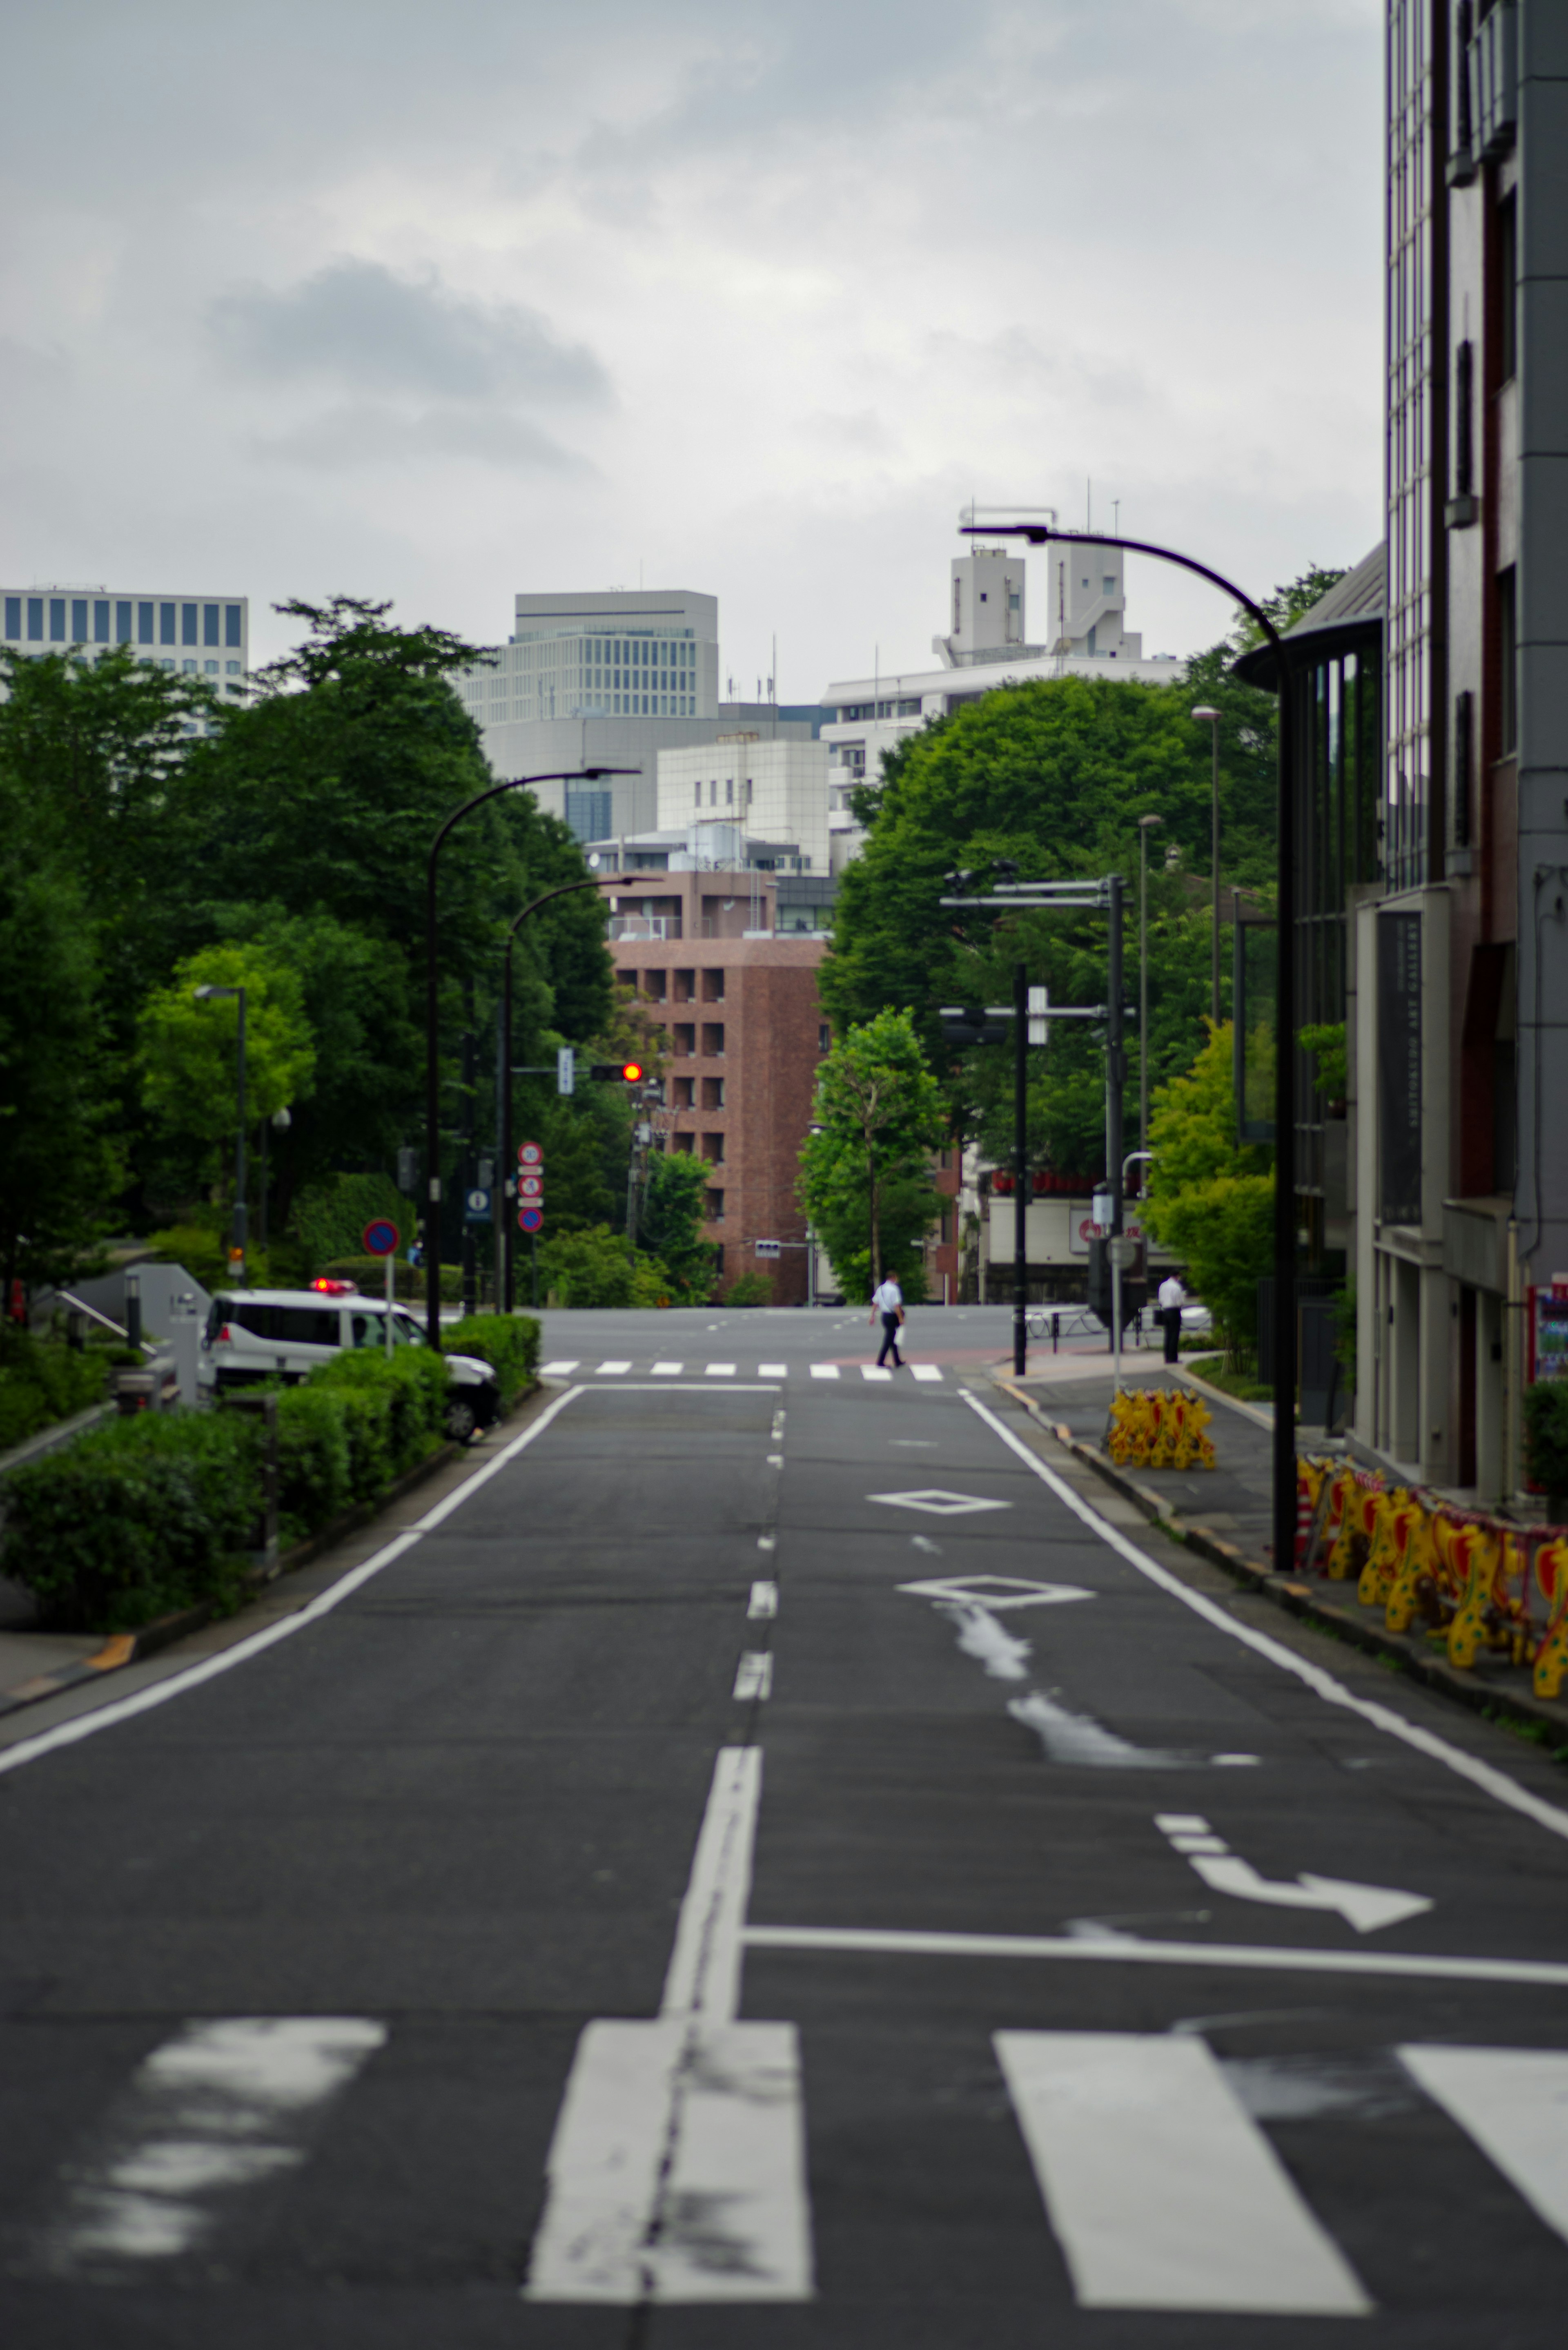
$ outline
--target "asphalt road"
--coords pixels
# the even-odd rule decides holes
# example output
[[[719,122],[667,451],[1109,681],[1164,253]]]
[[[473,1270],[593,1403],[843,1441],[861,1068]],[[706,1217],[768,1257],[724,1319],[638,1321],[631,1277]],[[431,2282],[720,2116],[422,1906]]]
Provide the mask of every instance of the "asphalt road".
[[[865,1380],[851,1319],[742,1314],[708,1321],[559,1316],[546,1343],[580,1367],[483,1468],[298,1613],[0,1746],[0,1880],[5,1889],[0,2042],[0,2335],[8,2348],[406,2350],[775,2350],[1326,2345],[1559,2346],[1568,2315],[1568,1779],[1528,1747],[1276,1615],[1094,1492],[965,1359],[987,1336],[942,1315],[938,1378]]]

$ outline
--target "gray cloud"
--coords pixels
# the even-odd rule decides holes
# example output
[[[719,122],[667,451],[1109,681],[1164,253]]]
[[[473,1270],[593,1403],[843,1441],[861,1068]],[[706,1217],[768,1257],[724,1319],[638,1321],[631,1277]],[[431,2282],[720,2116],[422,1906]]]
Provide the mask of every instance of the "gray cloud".
[[[407,416],[387,406],[367,402],[341,406],[276,434],[257,437],[251,445],[263,456],[335,472],[344,467],[458,459],[504,469],[587,474],[595,471],[588,462],[524,420],[441,408]]]
[[[599,359],[586,345],[563,345],[537,312],[514,304],[485,305],[451,291],[433,270],[419,279],[401,277],[379,264],[351,257],[338,260],[282,292],[255,286],[223,295],[207,307],[208,328],[225,360],[239,369],[275,379],[327,377],[368,391],[417,393],[468,401],[518,398],[535,402],[603,405],[610,385]]]

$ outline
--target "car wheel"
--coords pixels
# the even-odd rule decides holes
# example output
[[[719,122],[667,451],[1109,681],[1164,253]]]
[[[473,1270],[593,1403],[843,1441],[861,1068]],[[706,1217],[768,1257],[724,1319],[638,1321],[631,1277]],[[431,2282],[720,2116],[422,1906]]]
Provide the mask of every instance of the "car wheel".
[[[445,1425],[449,1440],[465,1445],[471,1443],[478,1432],[479,1421],[473,1406],[465,1397],[458,1396],[450,1400],[446,1408]]]

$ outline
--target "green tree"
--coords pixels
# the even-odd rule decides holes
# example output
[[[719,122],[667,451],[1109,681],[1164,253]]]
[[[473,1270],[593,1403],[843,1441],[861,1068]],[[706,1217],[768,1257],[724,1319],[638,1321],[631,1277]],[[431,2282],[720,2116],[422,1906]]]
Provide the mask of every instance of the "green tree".
[[[701,1303],[711,1295],[718,1259],[717,1248],[702,1237],[701,1227],[706,1216],[705,1193],[709,1171],[705,1162],[692,1156],[667,1151],[652,1157],[639,1211],[638,1247],[660,1261],[679,1304]]]
[[[865,1024],[852,1026],[836,1044],[819,1070],[814,1110],[821,1131],[808,1135],[801,1153],[801,1193],[813,1224],[825,1235],[836,1271],[847,1288],[845,1265],[829,1235],[846,1236],[848,1222],[858,1211],[873,1285],[886,1262],[882,1229],[892,1187],[913,1185],[921,1200],[922,1230],[940,1211],[925,1155],[948,1138],[949,1127],[941,1093],[926,1060],[909,1014],[885,1009]]]
[[[1150,1143],[1154,1158],[1143,1220],[1158,1240],[1184,1261],[1194,1287],[1209,1307],[1231,1351],[1252,1344],[1256,1335],[1256,1284],[1272,1268],[1273,1189],[1270,1150],[1237,1141],[1231,1023],[1210,1030],[1210,1040],[1189,1071],[1160,1088],[1151,1104]]]
[[[314,1081],[316,1055],[299,978],[288,965],[272,961],[254,947],[218,946],[204,949],[178,964],[171,985],[151,993],[140,1014],[143,1098],[150,1112],[172,1133],[211,1143],[235,1131],[239,1002],[234,997],[198,1001],[195,991],[203,985],[245,988],[245,1076],[247,1121],[258,1121],[308,1093]]]

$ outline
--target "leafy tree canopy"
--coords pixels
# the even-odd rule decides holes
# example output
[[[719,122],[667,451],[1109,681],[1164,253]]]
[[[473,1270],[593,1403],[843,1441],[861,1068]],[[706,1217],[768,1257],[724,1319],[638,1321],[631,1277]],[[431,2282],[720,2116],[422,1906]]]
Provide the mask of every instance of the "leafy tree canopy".
[[[848,1260],[862,1246],[875,1280],[888,1263],[883,1223],[897,1191],[902,1216],[915,1215],[922,1232],[940,1211],[927,1155],[948,1138],[949,1121],[940,1088],[928,1065],[909,1014],[886,1009],[842,1036],[819,1069],[815,1103],[816,1131],[807,1136],[801,1153],[801,1193],[809,1216],[823,1236],[846,1295],[857,1276]]]

